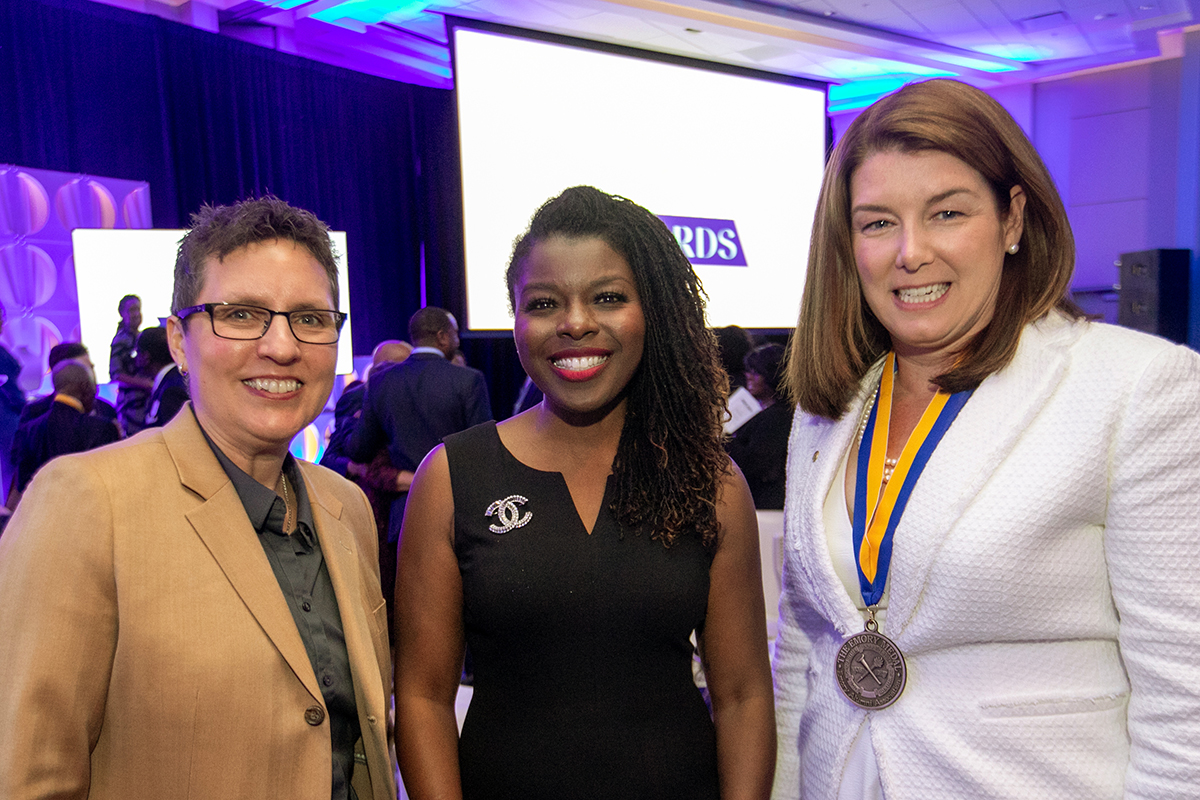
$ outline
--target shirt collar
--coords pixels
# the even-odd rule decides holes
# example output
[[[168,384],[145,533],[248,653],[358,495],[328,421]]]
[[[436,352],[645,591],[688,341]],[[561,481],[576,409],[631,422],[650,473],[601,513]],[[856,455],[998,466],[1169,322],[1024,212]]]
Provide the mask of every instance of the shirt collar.
[[[410,355],[414,355],[426,353],[431,354],[435,354],[444,359],[446,357],[444,352],[436,347],[424,346],[413,347]]]
[[[267,488],[231,461],[201,427],[201,431],[225,473],[233,484],[249,520],[257,533],[262,534],[268,517],[275,502],[283,502],[282,498],[271,489]],[[298,524],[294,535],[299,535],[308,546],[315,546],[313,513],[305,485],[293,456],[289,452],[285,458],[283,469],[289,484],[296,492],[298,512]]]
[[[54,397],[54,402],[61,403],[70,407],[81,413],[84,413],[84,406],[82,402],[76,398],[67,394],[57,393]]]

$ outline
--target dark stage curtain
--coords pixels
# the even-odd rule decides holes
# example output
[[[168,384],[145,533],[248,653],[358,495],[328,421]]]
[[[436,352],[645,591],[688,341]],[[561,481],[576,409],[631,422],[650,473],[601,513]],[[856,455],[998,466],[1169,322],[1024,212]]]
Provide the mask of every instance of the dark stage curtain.
[[[407,338],[407,318],[421,306],[421,263],[425,258],[427,301],[461,315],[463,303],[459,168],[452,92],[400,83],[318,63],[152,17],[81,0],[0,0],[0,163],[149,181],[155,227],[186,227],[189,215],[204,203],[226,203],[268,191],[312,211],[334,228],[347,231],[356,353],[367,353],[382,338]]]

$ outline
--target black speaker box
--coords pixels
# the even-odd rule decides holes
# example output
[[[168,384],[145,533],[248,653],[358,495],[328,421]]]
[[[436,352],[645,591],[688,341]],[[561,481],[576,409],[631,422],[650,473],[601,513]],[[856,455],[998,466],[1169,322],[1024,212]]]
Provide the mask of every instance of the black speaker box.
[[[1181,343],[1186,343],[1188,332],[1189,283],[1191,251],[1187,249],[1155,249],[1121,254],[1119,263],[1120,275],[1120,295],[1118,323],[1123,326],[1157,335]]]

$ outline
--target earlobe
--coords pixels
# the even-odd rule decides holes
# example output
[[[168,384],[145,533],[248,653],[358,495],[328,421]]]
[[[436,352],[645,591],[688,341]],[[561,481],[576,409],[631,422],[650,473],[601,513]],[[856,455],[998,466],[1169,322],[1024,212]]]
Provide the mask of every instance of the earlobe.
[[[1018,244],[1023,234],[1024,216],[1024,211],[1026,203],[1026,195],[1021,185],[1014,185],[1010,191],[1010,204],[1005,219],[1005,240],[1009,246]]]
[[[183,321],[177,317],[172,316],[167,319],[167,339],[170,352],[172,358],[183,374],[187,374],[187,362],[184,347],[184,338]]]

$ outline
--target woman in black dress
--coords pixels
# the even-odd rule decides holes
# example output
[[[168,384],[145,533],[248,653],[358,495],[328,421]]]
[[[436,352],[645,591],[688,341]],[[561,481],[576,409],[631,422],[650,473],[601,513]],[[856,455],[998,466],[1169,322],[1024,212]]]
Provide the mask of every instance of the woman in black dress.
[[[425,458],[411,488],[402,535],[397,583],[396,695],[397,748],[406,787],[412,798],[681,798],[767,798],[773,770],[773,702],[767,655],[756,521],[747,484],[721,448],[721,424],[726,384],[704,315],[700,284],[667,228],[644,208],[588,187],[575,187],[541,207],[514,251],[507,277],[515,317],[514,336],[522,364],[546,397],[538,406],[498,425],[488,423],[453,437]],[[473,653],[474,697],[459,741],[453,711],[465,641]],[[711,717],[693,681],[690,635],[696,633],[713,707]]]

